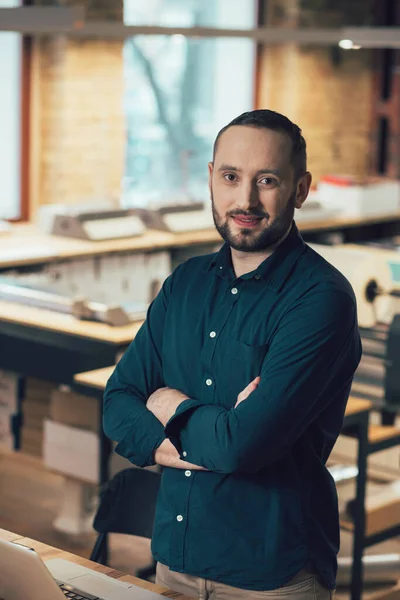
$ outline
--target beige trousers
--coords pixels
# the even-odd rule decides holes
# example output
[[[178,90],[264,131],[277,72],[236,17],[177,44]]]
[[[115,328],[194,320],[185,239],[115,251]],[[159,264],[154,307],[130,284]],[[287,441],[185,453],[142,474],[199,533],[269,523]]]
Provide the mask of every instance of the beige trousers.
[[[304,570],[299,573],[285,586],[275,590],[267,591],[254,591],[246,590],[198,577],[172,571],[165,565],[157,562],[156,583],[193,598],[200,600],[259,600],[263,599],[274,600],[331,600],[334,593],[323,586],[312,572]]]

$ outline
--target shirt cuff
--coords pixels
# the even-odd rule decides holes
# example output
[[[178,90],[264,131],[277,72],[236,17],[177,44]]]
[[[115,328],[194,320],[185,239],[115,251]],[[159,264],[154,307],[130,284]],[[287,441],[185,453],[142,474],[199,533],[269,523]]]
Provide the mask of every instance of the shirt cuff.
[[[132,436],[127,436],[119,442],[115,448],[115,452],[125,458],[138,467],[154,466],[156,463],[154,457],[155,452],[157,449],[166,438],[163,428],[160,422],[160,427],[148,432],[141,437],[140,442],[140,446],[136,443]]]
[[[176,448],[181,459],[185,460],[186,458],[185,450],[182,446],[180,435],[182,430],[193,413],[202,406],[206,405],[206,403],[202,403],[197,400],[187,399],[182,402],[177,408],[173,416],[170,418],[165,427],[165,435]]]

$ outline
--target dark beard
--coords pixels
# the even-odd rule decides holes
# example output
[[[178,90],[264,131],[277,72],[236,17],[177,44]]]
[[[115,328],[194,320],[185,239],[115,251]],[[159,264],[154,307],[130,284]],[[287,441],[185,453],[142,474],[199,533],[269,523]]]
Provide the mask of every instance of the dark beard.
[[[230,217],[237,214],[260,216],[265,217],[268,223],[269,219],[268,213],[253,210],[251,211],[233,211],[229,213],[224,223],[215,207],[213,195],[211,191],[212,214],[215,226],[220,235],[229,246],[238,251],[247,252],[259,252],[267,250],[276,245],[282,239],[289,229],[293,221],[295,202],[295,191],[289,200],[285,209],[275,220],[272,224],[266,226],[259,234],[250,229],[241,229],[241,234],[233,234],[230,228],[229,221]]]

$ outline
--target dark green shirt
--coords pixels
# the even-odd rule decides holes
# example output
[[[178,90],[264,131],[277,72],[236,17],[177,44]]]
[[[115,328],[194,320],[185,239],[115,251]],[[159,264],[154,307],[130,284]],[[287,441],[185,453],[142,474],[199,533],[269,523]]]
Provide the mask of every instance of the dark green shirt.
[[[230,248],[225,244],[217,254],[192,258],[174,271],[149,309],[147,319],[110,378],[104,397],[104,426],[107,436],[118,442],[117,451],[139,467],[154,464],[153,453],[167,435],[185,460],[207,468],[210,472],[164,468],[156,513],[152,549],[155,559],[175,570],[255,591],[279,588],[305,566],[313,567],[328,587],[334,588],[339,537],[337,496],[334,482],[325,464],[341,429],[352,378],[361,356],[355,297],[348,281],[332,266],[304,243],[295,225],[287,238],[255,271],[236,278],[232,266]],[[152,392],[164,386],[180,390],[187,396],[165,428],[144,405]],[[257,389],[235,409],[238,394],[259,374],[262,380]]]

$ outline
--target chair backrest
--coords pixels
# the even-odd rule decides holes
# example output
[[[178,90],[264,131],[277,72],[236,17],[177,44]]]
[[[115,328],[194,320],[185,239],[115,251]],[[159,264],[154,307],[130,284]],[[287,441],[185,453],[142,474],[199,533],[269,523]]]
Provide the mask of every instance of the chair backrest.
[[[94,519],[93,527],[99,533],[119,533],[128,534],[151,538],[153,529],[156,502],[162,474],[156,472],[135,468],[128,468],[118,473],[110,480],[101,496],[100,504]]]
[[[400,314],[396,314],[393,319],[389,329],[386,348],[385,375],[384,387],[385,391],[385,399],[388,404],[400,405]]]

